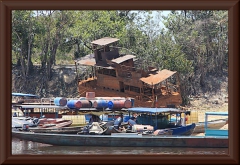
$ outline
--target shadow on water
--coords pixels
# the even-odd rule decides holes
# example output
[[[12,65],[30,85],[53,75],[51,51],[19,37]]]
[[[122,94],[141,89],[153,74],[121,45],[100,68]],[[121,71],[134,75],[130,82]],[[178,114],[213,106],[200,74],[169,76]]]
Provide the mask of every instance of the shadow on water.
[[[48,154],[57,155],[82,155],[86,154],[86,155],[90,154],[94,155],[99,154],[115,155],[113,154],[120,155],[122,154],[127,155],[140,155],[138,154],[147,155],[227,155],[228,153],[228,148],[187,148],[165,147],[108,147],[86,146],[54,146],[46,144],[38,143],[29,141],[21,140],[13,137],[12,142],[12,154],[15,155],[20,155],[24,154],[31,155],[50,155]]]

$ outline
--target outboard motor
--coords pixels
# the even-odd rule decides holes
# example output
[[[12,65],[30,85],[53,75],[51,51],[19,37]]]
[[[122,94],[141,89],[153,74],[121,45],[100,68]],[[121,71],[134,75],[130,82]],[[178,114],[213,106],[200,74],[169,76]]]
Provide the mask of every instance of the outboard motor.
[[[123,118],[119,117],[114,121],[114,127],[115,129],[119,129],[120,125],[121,125],[122,119]]]

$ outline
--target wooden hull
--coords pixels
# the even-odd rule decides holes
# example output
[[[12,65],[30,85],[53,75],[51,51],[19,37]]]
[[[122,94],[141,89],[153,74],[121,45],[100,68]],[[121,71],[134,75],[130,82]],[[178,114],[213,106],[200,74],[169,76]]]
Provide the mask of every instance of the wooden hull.
[[[54,128],[29,128],[30,133],[31,132],[38,133],[47,133],[62,134],[76,134],[81,131],[83,127],[81,126],[77,126],[75,127],[70,127]]]
[[[170,128],[173,132],[172,131],[172,135],[186,135],[187,136],[192,134],[195,128],[195,123],[190,124],[188,125],[175,128]]]
[[[182,137],[174,136],[164,136],[144,135],[120,133],[114,135],[78,135],[60,134],[62,135],[56,134],[38,133],[26,132],[16,131],[12,131],[12,136],[20,139],[30,141],[49,144],[53,145],[68,146],[88,146],[121,147],[175,147],[179,147],[210,148],[228,148],[228,137],[210,137],[188,136],[180,136]]]
[[[72,124],[72,120],[65,120],[60,118],[56,119],[50,118],[45,118],[43,119],[39,119],[38,129],[39,128],[50,128],[54,129],[58,128],[67,127],[71,125]]]
[[[227,125],[227,119],[223,120],[225,119],[222,119],[218,120],[208,121],[208,129],[218,129],[222,128],[226,123]],[[205,123],[203,122],[198,122],[200,123],[196,123],[196,125],[195,129],[193,133],[195,134],[196,133],[204,133],[205,131],[205,127],[204,129]]]
[[[168,102],[176,106],[178,106],[182,103],[182,99],[180,93],[176,93],[173,95],[169,95],[159,96],[157,99],[157,104],[154,105],[154,102],[150,99],[144,100],[146,99],[139,99],[139,98],[136,93],[131,93],[133,94],[123,92],[119,92],[114,90],[104,89],[101,87],[97,86],[97,83],[93,80],[89,81],[82,83],[79,84],[79,89],[80,97],[85,97],[86,95],[86,91],[91,92],[95,92],[95,97],[127,97],[134,98],[134,107],[166,107]]]

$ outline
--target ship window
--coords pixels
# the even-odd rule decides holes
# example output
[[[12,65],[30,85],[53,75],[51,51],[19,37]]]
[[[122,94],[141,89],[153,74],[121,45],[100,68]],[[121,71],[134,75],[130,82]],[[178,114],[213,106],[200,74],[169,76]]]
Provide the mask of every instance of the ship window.
[[[138,87],[130,86],[130,91],[131,91],[135,92],[140,93],[140,88]]]
[[[101,51],[104,51],[101,49],[97,51],[97,56],[99,61],[102,61]]]

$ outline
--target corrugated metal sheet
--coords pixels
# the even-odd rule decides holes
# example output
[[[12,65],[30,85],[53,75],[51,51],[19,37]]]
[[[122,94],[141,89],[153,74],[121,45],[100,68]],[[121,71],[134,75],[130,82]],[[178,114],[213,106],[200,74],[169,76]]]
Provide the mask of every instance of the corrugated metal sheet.
[[[12,93],[12,96],[22,96],[33,97],[37,97],[37,95],[30,94],[20,93]]]
[[[126,55],[121,57],[120,57],[113,60],[111,61],[119,64],[121,63],[128,60],[133,58],[137,56],[131,55]]]
[[[114,42],[118,41],[120,39],[115,38],[105,37],[91,42],[92,44],[101,45],[102,46],[107,45]]]
[[[165,69],[164,70],[158,71],[157,74],[150,74],[150,76],[142,78],[140,80],[150,85],[154,85],[159,83],[163,81],[171,76],[176,73],[176,72]]]

